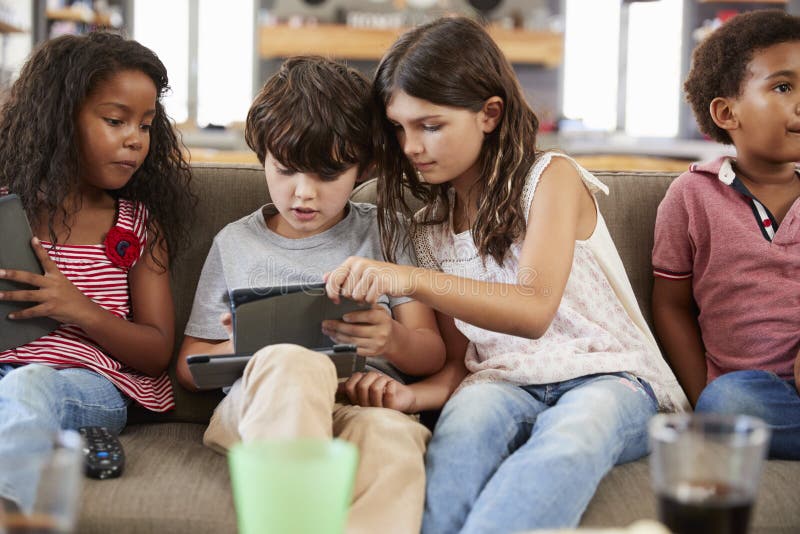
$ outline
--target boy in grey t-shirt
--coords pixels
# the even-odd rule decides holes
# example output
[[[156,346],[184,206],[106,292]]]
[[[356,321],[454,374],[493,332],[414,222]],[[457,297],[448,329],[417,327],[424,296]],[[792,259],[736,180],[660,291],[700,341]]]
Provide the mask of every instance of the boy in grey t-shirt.
[[[197,287],[192,311],[185,330],[186,335],[201,339],[228,339],[228,334],[220,319],[230,308],[227,297],[229,289],[253,287],[269,287],[284,284],[309,284],[322,281],[324,274],[351,256],[382,258],[376,220],[376,206],[369,204],[347,202],[345,217],[328,230],[302,238],[288,238],[270,230],[267,221],[280,214],[274,204],[268,204],[257,211],[235,222],[228,224],[214,239]],[[405,374],[421,374],[413,364],[400,358],[398,368],[379,354],[367,359],[367,369],[379,370],[402,382]],[[411,299],[382,296],[379,301],[384,311],[389,311]],[[399,254],[396,262],[410,265],[414,261],[406,254]]]
[[[215,238],[202,272],[178,362],[178,380],[188,389],[196,389],[186,363],[187,355],[232,353],[227,297],[229,289],[293,283],[319,282],[349,256],[382,258],[375,206],[348,202],[357,179],[365,175],[373,161],[372,108],[368,81],[356,71],[323,58],[289,58],[261,90],[247,115],[246,138],[265,168],[266,181],[272,203],[225,227]],[[223,453],[238,441],[300,437],[343,438],[359,446],[360,458],[347,532],[376,532],[391,524],[399,532],[414,532],[420,529],[424,495],[424,451],[430,432],[412,418],[392,409],[334,403],[338,383],[334,367],[327,356],[295,345],[277,345],[263,348],[250,360],[243,374],[216,409],[204,437],[205,444]],[[444,361],[444,347],[432,310],[417,301],[384,297],[374,309],[347,314],[342,321],[326,321],[321,329],[337,343],[353,343],[374,367],[420,377],[439,371]],[[384,406],[393,406],[392,392],[384,387],[392,381],[379,372],[352,378],[358,389],[353,397],[366,405],[380,397]],[[398,262],[411,263],[409,257],[400,255]]]

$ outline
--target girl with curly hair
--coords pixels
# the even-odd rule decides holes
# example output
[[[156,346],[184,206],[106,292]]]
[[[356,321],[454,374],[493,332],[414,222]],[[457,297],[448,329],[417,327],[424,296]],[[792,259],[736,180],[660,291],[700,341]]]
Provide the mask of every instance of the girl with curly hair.
[[[8,319],[21,322],[46,316],[60,323],[54,331],[34,341],[0,353],[0,466],[12,464],[16,455],[33,451],[48,454],[48,437],[58,430],[100,425],[119,433],[126,423],[128,405],[133,402],[158,413],[174,407],[173,393],[166,371],[173,350],[174,318],[168,271],[170,261],[187,241],[187,217],[193,211],[193,196],[189,190],[190,170],[160,99],[169,86],[165,66],[151,50],[134,41],[104,32],[81,36],[65,36],[46,42],[30,56],[0,113],[0,194],[18,194],[35,234],[32,245],[45,274],[0,269],[0,277],[28,288],[0,292],[0,300],[25,303]],[[5,509],[28,511],[35,498],[35,474],[19,475],[0,468],[0,517]]]

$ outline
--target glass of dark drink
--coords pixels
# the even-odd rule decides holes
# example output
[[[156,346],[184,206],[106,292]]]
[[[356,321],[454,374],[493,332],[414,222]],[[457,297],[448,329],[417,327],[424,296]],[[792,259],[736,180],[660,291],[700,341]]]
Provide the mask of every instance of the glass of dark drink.
[[[0,534],[67,534],[74,531],[83,478],[83,440],[78,432],[72,431],[61,431],[51,435],[52,439],[45,450],[31,450],[14,456],[7,462],[3,462],[0,474],[0,487],[9,488],[0,494]],[[38,439],[30,442],[39,445],[42,441]]]
[[[751,512],[756,499],[762,469],[769,442],[770,430],[762,420],[751,416],[714,414],[661,414],[653,418],[649,427],[651,448],[650,467],[653,488],[658,500],[659,519],[675,534],[747,534]]]

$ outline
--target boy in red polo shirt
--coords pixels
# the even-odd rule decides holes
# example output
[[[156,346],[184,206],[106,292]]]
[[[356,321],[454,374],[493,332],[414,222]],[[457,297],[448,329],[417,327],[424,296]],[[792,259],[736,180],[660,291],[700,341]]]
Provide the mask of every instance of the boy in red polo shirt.
[[[715,140],[736,146],[737,156],[695,165],[673,182],[659,208],[655,227],[653,311],[656,331],[679,380],[696,411],[750,414],[768,421],[773,431],[770,456],[800,460],[800,399],[796,366],[800,344],[800,181],[795,163],[800,161],[800,19],[777,10],[762,10],[735,16],[707,38],[694,52],[692,67],[684,87],[700,129]]]

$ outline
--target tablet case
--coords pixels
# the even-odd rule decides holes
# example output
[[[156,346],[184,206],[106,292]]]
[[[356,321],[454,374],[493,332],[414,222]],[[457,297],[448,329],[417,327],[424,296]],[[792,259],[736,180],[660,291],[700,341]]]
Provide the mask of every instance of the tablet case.
[[[353,345],[333,345],[331,339],[321,333],[322,320],[337,319],[350,312],[370,309],[370,305],[343,298],[338,306],[326,296],[324,283],[279,286],[268,288],[233,289],[229,294],[233,320],[233,337],[235,353],[228,355],[192,355],[186,359],[196,385],[202,389],[206,389],[229,386],[239,378],[252,355],[265,346],[281,343],[297,344],[328,355],[336,367],[338,378],[346,378],[365,369],[366,357],[356,355],[357,346]]]
[[[243,355],[233,354],[229,355],[196,355],[188,356],[187,361],[194,380],[197,387],[201,389],[210,389],[230,386],[242,375],[245,367],[251,358],[253,354]],[[335,366],[338,378],[346,378],[357,372],[363,372],[365,368],[365,357],[356,355],[356,345],[336,345],[328,349],[317,351],[327,354],[331,359]]]
[[[20,200],[15,194],[0,197],[0,268],[28,271],[43,275],[43,270],[31,246],[32,233]],[[60,323],[49,318],[39,318],[19,320],[11,320],[7,317],[10,313],[30,307],[37,303],[0,301],[0,350],[15,348],[37,339],[55,330]],[[0,278],[0,291],[11,291],[31,288],[28,286]]]
[[[338,305],[327,297],[323,283],[278,286],[267,288],[251,288],[235,289],[230,292],[230,303],[233,317],[234,347],[237,354],[253,353],[266,346],[279,343],[291,343],[314,349],[326,349],[332,346],[332,340],[321,332],[321,321],[328,319],[340,319],[344,315],[355,311],[371,309],[369,305],[342,298]]]

